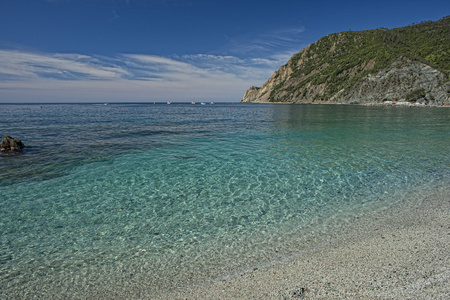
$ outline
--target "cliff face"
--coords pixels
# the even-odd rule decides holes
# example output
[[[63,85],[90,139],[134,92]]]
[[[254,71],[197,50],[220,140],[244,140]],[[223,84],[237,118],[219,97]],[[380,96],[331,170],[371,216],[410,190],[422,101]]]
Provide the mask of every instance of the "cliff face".
[[[338,95],[336,101],[344,102],[359,103],[379,103],[385,100],[394,100],[415,102],[416,101],[432,103],[449,103],[450,82],[445,74],[423,63],[402,59],[395,61],[392,65],[374,75],[368,75],[358,82],[343,96]],[[417,97],[412,97],[415,92]]]
[[[280,69],[274,73],[270,79],[261,87],[252,87],[246,91],[244,98],[248,100],[242,102],[270,102],[270,97],[272,92],[278,85],[283,84],[287,77],[288,79],[292,73],[292,69],[286,65],[279,68]]]
[[[327,36],[292,56],[288,63],[275,72],[269,80],[260,87],[251,87],[245,94],[241,102],[284,102],[307,103],[380,103],[385,100],[433,103],[450,103],[450,17],[434,22],[428,22],[390,30],[384,29],[356,32],[343,32]]]

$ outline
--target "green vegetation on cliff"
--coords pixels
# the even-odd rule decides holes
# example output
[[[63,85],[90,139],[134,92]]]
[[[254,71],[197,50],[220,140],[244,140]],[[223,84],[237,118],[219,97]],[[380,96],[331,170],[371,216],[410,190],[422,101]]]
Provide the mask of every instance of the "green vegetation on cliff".
[[[292,69],[291,74],[272,89],[268,100],[273,102],[291,101],[305,98],[309,96],[311,101],[327,101],[340,94],[348,91],[364,78],[376,74],[392,65],[395,61],[402,60],[413,61],[425,64],[443,73],[448,79],[450,75],[450,15],[436,22],[429,21],[400,28],[390,29],[382,28],[364,31],[351,31],[331,34],[322,38],[293,56],[286,66]],[[408,95],[414,102],[414,96],[424,96],[425,90]],[[309,92],[314,88],[320,92]]]

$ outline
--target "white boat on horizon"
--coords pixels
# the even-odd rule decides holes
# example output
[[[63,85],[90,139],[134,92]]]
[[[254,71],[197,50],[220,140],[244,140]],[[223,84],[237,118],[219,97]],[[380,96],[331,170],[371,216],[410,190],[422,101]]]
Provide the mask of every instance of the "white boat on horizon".
[[[169,102],[168,100],[167,104],[171,104],[170,100]]]

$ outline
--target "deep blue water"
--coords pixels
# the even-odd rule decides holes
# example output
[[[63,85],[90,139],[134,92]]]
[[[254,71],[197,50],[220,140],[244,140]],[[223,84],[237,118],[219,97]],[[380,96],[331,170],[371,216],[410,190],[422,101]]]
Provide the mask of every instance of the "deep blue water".
[[[407,192],[418,187],[423,190],[447,181],[450,174],[450,110],[444,108],[383,107],[308,105],[218,104],[170,104],[48,104],[39,109],[37,105],[1,105],[0,134],[20,138],[27,146],[20,155],[0,155],[0,286],[3,295],[60,295],[74,298],[95,288],[133,289],[136,282],[145,283],[145,295],[151,296],[182,286],[214,279],[283,258],[334,230],[349,223],[356,216],[365,216],[400,201]]]

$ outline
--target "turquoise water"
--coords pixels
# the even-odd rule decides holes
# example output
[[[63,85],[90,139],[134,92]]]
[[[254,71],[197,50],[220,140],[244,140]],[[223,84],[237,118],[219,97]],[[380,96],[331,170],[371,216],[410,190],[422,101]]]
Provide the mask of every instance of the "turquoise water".
[[[363,217],[400,201],[409,190],[434,186],[448,180],[450,173],[450,110],[445,108],[381,107],[312,105],[217,104],[213,105],[168,104],[51,104],[39,109],[37,105],[1,105],[0,134],[20,138],[27,146],[20,155],[0,155],[0,286],[3,297],[29,298],[38,295],[65,298],[78,298],[88,295],[132,294],[136,297],[151,297],[178,288],[229,276],[241,271],[279,260],[326,238],[342,226],[348,226],[355,216]]]

